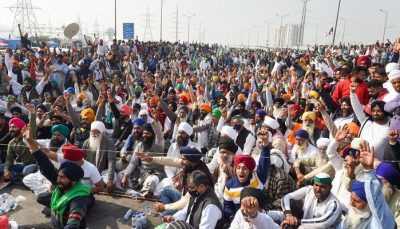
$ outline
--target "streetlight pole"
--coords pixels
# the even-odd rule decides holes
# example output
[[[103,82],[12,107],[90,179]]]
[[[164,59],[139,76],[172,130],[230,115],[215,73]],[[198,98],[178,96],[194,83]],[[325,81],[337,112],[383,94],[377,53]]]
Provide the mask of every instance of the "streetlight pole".
[[[332,46],[334,46],[335,42],[336,33],[337,29],[337,25],[339,16],[341,1],[342,0],[339,0],[338,5],[337,14],[336,19],[334,32]]]
[[[265,24],[267,24],[267,43],[266,45],[268,48],[269,44],[270,32],[270,24],[274,21],[266,22],[268,21],[264,21]]]
[[[382,41],[384,44],[385,35],[386,31],[386,27],[387,19],[388,12],[381,9],[379,11],[383,12],[384,14],[385,12],[385,19],[384,28]]]
[[[280,22],[279,37],[279,47],[282,47],[282,29],[283,19],[288,16],[289,16],[289,14],[283,15],[276,14],[276,16],[280,17]]]
[[[165,0],[161,0],[161,10],[160,8],[161,13],[160,16],[161,14],[160,25],[160,43],[162,40],[162,36],[163,22],[163,1]]]
[[[202,29],[201,31],[202,25],[206,22],[202,21],[199,25],[199,43],[201,43],[202,33]]]
[[[114,3],[114,11],[115,9],[114,13],[114,17],[115,15],[114,20],[115,20],[114,27],[114,31],[115,39],[117,39],[117,3],[116,3],[117,1],[115,0]]]
[[[259,44],[259,40],[260,26],[255,26],[256,30],[257,28],[257,34],[256,45],[258,48]]]
[[[315,40],[315,47],[317,45],[318,33],[318,25],[319,24],[315,23],[316,27],[316,31]]]
[[[190,21],[192,17],[196,16],[196,14],[193,14],[189,16],[184,14],[183,15],[183,16],[188,18],[188,45],[190,41]]]
[[[340,19],[344,21],[343,31],[341,43],[343,44],[345,34],[346,24],[346,19],[345,19],[341,17]]]

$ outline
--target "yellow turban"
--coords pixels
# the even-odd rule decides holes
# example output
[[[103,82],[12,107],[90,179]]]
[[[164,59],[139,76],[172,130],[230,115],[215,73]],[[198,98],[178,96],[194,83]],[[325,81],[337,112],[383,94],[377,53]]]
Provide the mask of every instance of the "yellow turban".
[[[313,121],[317,120],[316,119],[316,114],[314,112],[310,112],[310,111],[308,112],[304,112],[302,116],[302,119],[303,121],[307,118],[312,120]]]
[[[91,108],[87,108],[81,111],[81,116],[82,120],[84,118],[88,119],[89,122],[93,122],[95,118],[95,114],[93,110]]]

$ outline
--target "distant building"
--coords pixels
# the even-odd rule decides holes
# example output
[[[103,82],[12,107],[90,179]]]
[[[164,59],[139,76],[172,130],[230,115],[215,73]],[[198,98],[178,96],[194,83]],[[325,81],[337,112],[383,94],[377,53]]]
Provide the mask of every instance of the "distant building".
[[[299,24],[287,24],[285,25],[276,29],[275,38],[275,46],[277,47],[281,47],[286,48],[286,47],[290,48],[294,46],[301,46],[300,36],[301,32],[301,25]]]

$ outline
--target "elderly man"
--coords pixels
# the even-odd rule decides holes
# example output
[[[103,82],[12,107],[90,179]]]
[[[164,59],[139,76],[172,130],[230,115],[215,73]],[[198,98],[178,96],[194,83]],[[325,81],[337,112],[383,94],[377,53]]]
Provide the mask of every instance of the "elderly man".
[[[364,173],[363,182],[355,181],[352,185],[352,190],[349,211],[344,219],[338,228],[341,229],[349,228],[353,229],[372,228],[396,228],[396,223],[390,208],[386,202],[382,189],[382,184],[374,170],[374,152],[367,142],[365,142],[360,145],[360,155],[359,160],[366,172]]]
[[[395,219],[397,225],[400,225],[400,192],[398,188],[396,186],[399,182],[398,183],[398,179],[400,176],[400,172],[391,164],[386,162],[382,162],[377,166],[376,170],[376,174],[381,177],[382,183],[382,191],[386,201],[388,203],[389,207],[390,208]]]
[[[8,126],[10,134],[12,138],[8,145],[7,151],[7,155],[6,160],[4,166],[4,177],[5,181],[19,180],[18,179],[36,171],[37,167],[35,159],[30,154],[28,149],[23,141],[22,129],[27,125],[22,119],[18,118],[13,118],[9,120]]]
[[[351,103],[357,118],[361,125],[359,136],[372,144],[375,148],[377,153],[376,156],[379,160],[383,160],[385,154],[389,153],[391,152],[385,152],[385,144],[387,144],[388,140],[387,134],[381,134],[383,133],[387,133],[389,129],[390,119],[389,114],[384,110],[385,102],[381,101],[374,101],[371,105],[371,118],[368,117],[364,112],[362,105],[358,99],[356,92],[358,85],[359,84],[353,83],[351,85],[351,93],[350,95]]]
[[[318,150],[316,147],[309,143],[309,134],[306,130],[300,129],[295,132],[295,144],[292,150],[288,160],[291,164],[292,163],[297,159],[302,158],[307,158],[314,157],[318,155]]]
[[[296,159],[293,165],[297,178],[297,186],[298,188],[307,181],[313,179],[316,174],[323,172],[327,173],[331,176],[334,177],[335,172],[331,162],[329,162],[329,159],[326,153],[327,148],[330,142],[329,138],[321,138],[317,140],[317,146],[319,153],[318,155],[314,157],[302,158]],[[307,174],[303,174],[300,167],[313,168],[313,170]]]
[[[393,118],[390,123],[390,130],[395,130],[399,132],[400,132],[400,70],[393,70],[389,75],[389,80],[391,83],[397,95],[395,98],[390,101],[386,103],[384,108],[386,112],[393,113]],[[398,141],[400,140],[399,138]]]
[[[301,129],[306,130],[309,136],[310,137],[306,140],[309,141],[315,145],[316,141],[318,140],[320,136],[320,132],[318,128],[316,128],[315,119],[316,121],[316,114],[313,112],[304,112],[302,116],[302,123],[291,123],[292,119],[290,118],[287,119],[288,122],[286,124],[287,126],[291,131],[288,136],[288,140],[287,140],[289,145],[294,145],[295,139],[295,134],[297,130]],[[290,112],[288,116],[292,116],[293,111],[289,109],[288,112]]]
[[[86,154],[86,160],[91,163],[94,164],[103,176],[103,178],[106,182],[108,191],[112,191],[114,187],[115,159],[115,149],[112,141],[105,134],[105,124],[99,121],[94,121],[91,125],[90,136],[83,144],[82,148]]]
[[[164,144],[164,140],[162,136],[162,128],[161,124],[158,120],[150,124],[144,124],[143,128],[142,136],[141,140],[134,150],[135,154],[131,158],[129,164],[126,169],[121,172],[119,176],[120,178],[122,175],[121,184],[122,188],[126,188],[130,186],[129,176],[134,182],[134,189],[140,189],[141,194],[144,196],[152,196],[155,190],[156,185],[158,184],[161,179],[165,178],[164,166],[143,160],[138,156],[146,156],[148,157],[158,155],[163,152]]]
[[[233,220],[230,226],[230,229],[262,229],[266,228],[271,229],[280,229],[279,225],[275,224],[271,217],[266,213],[264,209],[266,208],[267,202],[262,191],[256,188],[246,187],[241,191],[240,196],[240,211],[237,211]]]
[[[165,216],[163,219],[164,222],[170,223],[173,221],[177,221],[172,223],[171,228],[176,222],[178,226],[180,221],[185,221],[180,223],[189,224],[195,229],[221,228],[217,224],[219,220],[223,218],[222,207],[211,185],[207,176],[204,172],[200,171],[194,171],[187,177],[187,188],[190,195],[190,199],[187,205],[181,210],[177,212],[172,216]]]
[[[46,155],[36,143],[30,134],[25,134],[25,138],[27,142],[32,155],[38,163],[41,172],[52,184],[55,187],[52,195],[50,204],[52,213],[51,214],[52,220],[51,220],[53,228],[86,228],[86,221],[87,199],[90,194],[91,187],[82,184],[80,180],[84,177],[84,172],[80,165],[70,161],[66,161],[61,164],[59,169],[57,170]]]
[[[264,122],[262,126],[265,126],[268,131],[271,132],[272,136],[271,141],[270,139],[273,148],[278,150],[282,152],[287,156],[287,146],[286,141],[283,135],[279,129],[278,131],[279,125],[279,124],[277,120],[272,118],[268,116],[267,115],[264,119]]]
[[[241,150],[244,154],[250,155],[251,152],[255,144],[256,139],[255,138],[251,132],[244,127],[244,122],[243,117],[239,115],[235,115],[232,119],[233,128],[238,134],[238,135],[235,140],[236,145],[238,145]]]
[[[341,205],[336,196],[331,193],[332,183],[332,179],[327,173],[319,173],[314,178],[314,186],[306,186],[287,195],[282,199],[282,208],[284,212],[284,220],[281,225],[282,229],[285,226],[295,226],[300,225],[306,228],[318,228],[322,229],[329,228],[334,228],[340,224],[341,216]],[[302,219],[300,220],[294,215],[299,215],[301,214],[291,211],[291,201],[305,200],[302,208],[303,212]]]
[[[258,137],[262,140],[261,145],[262,149],[257,168],[255,170],[256,164],[255,160],[251,156],[243,154],[239,155],[235,155],[234,160],[234,165],[236,177],[234,177],[227,182],[225,187],[224,194],[224,207],[225,217],[230,220],[232,220],[236,212],[239,208],[240,204],[240,197],[239,192],[245,187],[252,187],[257,188],[261,190],[266,182],[271,162],[270,159],[270,143],[269,141],[270,137],[270,133],[265,129],[261,129],[258,133]]]
[[[197,144],[193,143],[190,139],[190,137],[193,133],[193,128],[186,122],[181,122],[178,127],[177,132],[178,133],[176,141],[172,143],[168,150],[167,155],[167,157],[175,158],[179,158],[181,156],[180,151],[181,147],[187,146],[198,147]],[[169,166],[165,166],[165,172],[168,178],[171,178],[177,175],[178,171],[177,169]]]

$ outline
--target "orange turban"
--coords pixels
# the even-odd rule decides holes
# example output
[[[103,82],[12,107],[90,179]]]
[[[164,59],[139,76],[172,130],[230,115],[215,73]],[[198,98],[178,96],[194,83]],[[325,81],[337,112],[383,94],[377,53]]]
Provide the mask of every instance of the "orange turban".
[[[77,97],[79,100],[83,100],[87,98],[87,96],[83,93],[79,93],[77,96]]]
[[[291,99],[291,95],[289,94],[285,94],[281,97],[285,100],[290,100]]]
[[[243,94],[239,94],[238,96],[238,100],[246,101],[244,100],[246,100],[246,96]]]
[[[93,110],[91,108],[87,108],[83,110],[82,110],[80,114],[81,114],[81,116],[82,120],[84,118],[88,119],[89,122],[93,122],[95,118],[95,114]]]
[[[156,105],[157,103],[157,99],[154,97],[152,97],[152,99],[151,97],[149,101],[150,105]]]
[[[211,105],[210,105],[206,103],[201,103],[203,104],[200,104],[199,108],[202,110],[206,111],[207,113],[211,112]]]
[[[346,126],[350,131],[351,134],[357,136],[358,136],[359,132],[359,128],[360,129],[358,125],[352,122],[350,122],[346,124]]]

